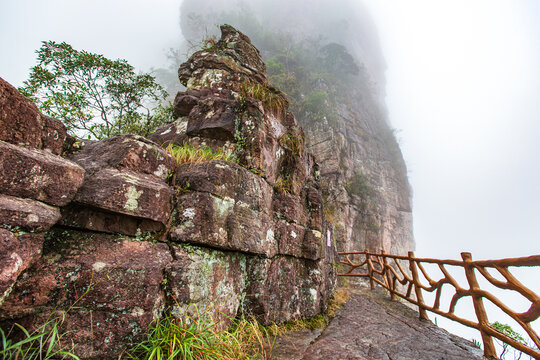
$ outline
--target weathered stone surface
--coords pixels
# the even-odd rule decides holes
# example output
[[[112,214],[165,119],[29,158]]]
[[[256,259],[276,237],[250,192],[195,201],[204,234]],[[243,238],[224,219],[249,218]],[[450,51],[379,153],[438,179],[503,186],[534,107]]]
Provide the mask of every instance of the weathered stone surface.
[[[173,113],[174,118],[188,116],[193,108],[193,107],[197,105],[198,101],[198,97],[186,94],[185,92],[178,92],[175,98],[173,105],[174,106]]]
[[[192,61],[181,65],[178,72],[180,82],[189,89],[197,89],[201,87],[218,87],[224,84],[229,85],[231,81],[239,81],[241,78],[248,77],[262,84],[267,81],[265,64],[261,57],[259,52],[251,43],[248,37],[227,25],[221,25],[222,36],[219,42],[211,49],[199,51],[192,56]]]
[[[337,315],[316,339],[307,347],[301,346],[299,351],[294,351],[290,341],[283,337],[275,349],[273,359],[280,360],[310,360],[343,359],[368,360],[431,360],[435,359],[454,360],[483,360],[482,351],[466,340],[450,334],[428,321],[422,321],[418,319],[418,313],[398,302],[391,302],[387,296],[378,290],[373,292],[365,288],[361,290],[354,290],[351,295],[351,299],[346,303],[343,309],[337,311]],[[305,343],[293,338],[291,340],[303,344]],[[312,338],[310,334],[306,334],[308,338]]]
[[[239,105],[238,101],[229,100],[216,97],[208,97],[198,101],[198,104],[190,111],[186,134],[189,136],[201,136],[213,139],[226,140],[234,140],[235,132],[236,109]]]
[[[276,222],[276,232],[275,236],[279,245],[279,254],[288,255],[313,260],[318,260],[321,255],[321,248],[323,245],[322,235],[319,231],[309,229],[307,230],[302,226],[282,220]]]
[[[0,193],[13,196],[38,200],[56,206],[63,206],[71,201],[83,181],[84,170],[76,164],[46,151],[27,149],[0,141]]]
[[[0,140],[14,144],[38,149],[41,148],[42,129],[44,120],[42,115],[35,104],[18,92],[14,87],[0,77]]]
[[[166,147],[171,144],[176,145],[182,145],[187,138],[186,132],[187,126],[187,118],[180,118],[175,121],[171,123],[164,125],[156,130],[156,131],[147,138],[151,140],[165,148]]]
[[[245,310],[257,316],[258,320],[264,324],[277,323],[307,317],[314,316],[325,309],[327,297],[323,294],[328,291],[324,287],[323,275],[318,262],[281,256],[277,256],[273,259],[265,259],[253,258],[248,261],[247,270],[251,276],[246,292]]]
[[[116,213],[104,211],[86,206],[71,204],[62,209],[62,218],[59,224],[70,227],[108,233],[115,233],[146,238],[151,236],[150,232],[155,232],[163,230],[164,226],[162,223],[146,219],[143,219]]]
[[[246,100],[247,109],[238,116],[237,125],[235,135],[236,139],[242,139],[238,145],[238,153],[239,162],[244,166],[251,169],[256,169],[271,185],[275,185],[281,175],[285,150],[281,147],[279,139],[285,134],[287,129],[280,122],[270,111],[267,115],[261,111],[261,105]]]
[[[91,142],[85,145],[82,150],[71,155],[69,158],[84,168],[89,174],[107,167],[122,170],[129,170],[134,172],[152,175],[162,180],[166,180],[170,172],[174,170],[176,163],[175,159],[166,151],[153,142],[138,135],[120,135],[111,138],[96,142]]]
[[[54,311],[67,311],[61,331],[70,331],[67,336],[75,345],[74,352],[82,358],[116,359],[131,341],[140,341],[151,322],[160,316],[164,306],[164,294],[161,288],[164,268],[173,261],[167,244],[143,242],[101,234],[66,232],[49,233],[49,239],[45,245],[44,256],[29,269],[0,308],[0,321],[10,319],[31,328],[41,323]]]
[[[171,206],[170,202],[172,197],[171,191],[167,185],[157,179],[153,176],[136,173],[129,171],[119,171],[111,168],[107,168],[86,177],[83,186],[81,187],[74,200],[78,203],[113,212],[148,219],[165,224],[170,216]]]
[[[56,155],[61,155],[64,143],[67,136],[67,130],[63,123],[59,120],[47,116],[43,116],[44,122],[43,120],[42,138],[41,136],[42,148],[45,150],[47,150]]]
[[[274,212],[280,219],[284,219],[302,226],[306,226],[309,221],[309,213],[306,205],[304,199],[285,191],[277,191],[274,193],[273,208]]]
[[[22,234],[18,236],[7,230],[0,228],[0,310],[3,303],[11,291],[14,284],[20,274],[34,261],[38,258],[41,252],[43,241],[43,235],[37,234]]]
[[[189,246],[183,247],[172,245],[175,261],[165,269],[168,295],[172,295],[176,301],[171,304],[173,308],[172,313],[179,317],[192,316],[198,316],[197,312],[207,315],[224,326],[228,325],[235,317],[240,306],[242,296],[248,276],[246,272],[246,255],[232,252],[225,252]]]
[[[34,200],[18,198],[0,194],[0,226],[5,225],[13,227],[19,227],[26,230],[39,232],[49,230],[60,218],[60,212],[58,208],[52,207]]]
[[[67,134],[67,130],[61,121],[42,114],[34,103],[18,92],[19,91],[0,77],[0,140],[13,144],[30,148],[47,150],[58,156],[61,153],[62,147]]]
[[[186,190],[201,192],[206,192],[222,198],[231,198],[248,204],[255,210],[270,213],[272,209],[272,189],[264,179],[235,163],[217,160],[196,164],[187,164],[178,166],[176,181],[176,186]]]
[[[271,218],[268,214],[254,210],[247,203],[227,197],[222,198],[208,193],[192,192],[177,195],[177,217],[174,222],[169,237],[175,242],[185,242],[222,249],[258,254],[263,254],[270,257],[277,253],[277,243],[274,236]]]

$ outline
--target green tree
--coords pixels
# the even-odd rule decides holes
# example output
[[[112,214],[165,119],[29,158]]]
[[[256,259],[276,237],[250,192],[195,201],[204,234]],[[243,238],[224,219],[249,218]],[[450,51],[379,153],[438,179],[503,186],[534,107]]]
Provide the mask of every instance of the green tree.
[[[133,67],[125,59],[109,60],[102,55],[76,50],[65,42],[46,41],[37,52],[38,64],[31,69],[30,77],[19,91],[37,103],[41,110],[48,115],[62,120],[70,133],[76,136],[101,139],[124,133],[134,133],[146,136],[160,125],[167,121],[171,113],[171,106],[164,107],[159,103],[168,95],[150,74],[136,74]]]

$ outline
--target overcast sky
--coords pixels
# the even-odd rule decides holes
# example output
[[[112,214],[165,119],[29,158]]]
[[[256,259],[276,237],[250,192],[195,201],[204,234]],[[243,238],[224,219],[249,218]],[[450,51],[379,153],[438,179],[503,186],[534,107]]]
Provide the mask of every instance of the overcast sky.
[[[423,0],[369,0],[380,34],[384,53],[388,64],[387,79],[387,101],[393,126],[400,130],[401,143],[414,193],[414,224],[418,252],[426,256],[439,257],[455,257],[461,251],[470,250],[476,258],[520,256],[540,253],[540,140],[540,2],[536,0],[459,0],[445,1]]]
[[[461,251],[471,251],[474,258],[494,258],[540,254],[540,0],[366,0],[375,17],[387,63],[387,102],[393,127],[398,130],[414,193],[414,223],[418,254],[429,257],[458,258]],[[179,0],[91,0],[0,0],[0,76],[17,86],[21,85],[35,61],[35,51],[43,40],[65,41],[77,48],[99,53],[111,58],[124,58],[142,71],[165,65],[164,49],[175,46],[182,41],[178,24]]]

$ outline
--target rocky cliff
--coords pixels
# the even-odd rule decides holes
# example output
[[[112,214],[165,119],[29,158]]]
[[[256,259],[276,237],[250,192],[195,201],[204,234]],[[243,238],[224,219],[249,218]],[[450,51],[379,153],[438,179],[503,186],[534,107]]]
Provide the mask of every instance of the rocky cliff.
[[[0,78],[0,244],[0,327],[8,332],[16,321],[31,330],[56,315],[64,318],[61,330],[69,332],[62,340],[75,345],[74,351],[83,359],[115,359],[130,343],[140,341],[153,321],[165,315],[183,316],[205,311],[225,326],[241,312],[255,315],[263,324],[313,316],[324,310],[335,283],[333,227],[325,220],[319,168],[305,144],[304,133],[288,109],[289,105],[284,93],[268,84],[265,64],[248,37],[229,26],[221,26],[221,39],[193,55],[179,70],[179,79],[187,87],[175,99],[176,121],[160,129],[148,139],[132,135],[118,136],[100,141],[78,141],[68,137],[62,124],[41,114],[35,106]],[[179,160],[170,153],[200,148],[211,154],[227,154],[226,160]]]
[[[400,254],[413,250],[411,195],[405,163],[391,127],[384,102],[386,66],[374,24],[366,8],[357,0],[321,1],[252,0],[248,3],[231,0],[216,2],[209,0],[184,0],[181,7],[181,28],[188,42],[195,43],[212,35],[216,23],[229,23],[248,33],[267,61],[270,81],[277,85],[293,99],[292,110],[306,134],[306,145],[314,154],[319,164],[326,212],[339,250],[380,250]]]

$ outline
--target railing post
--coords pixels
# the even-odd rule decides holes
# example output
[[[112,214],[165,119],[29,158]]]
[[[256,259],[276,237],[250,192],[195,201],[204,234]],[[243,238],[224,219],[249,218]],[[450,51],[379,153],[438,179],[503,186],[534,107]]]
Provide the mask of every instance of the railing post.
[[[373,269],[368,249],[365,249],[366,262],[367,266],[371,290],[374,290],[375,287],[373,277]]]
[[[429,320],[426,311],[423,306],[424,305],[424,301],[421,287],[419,285],[420,282],[418,278],[418,272],[416,264],[414,260],[414,252],[410,251],[408,253],[409,262],[409,266],[412,276],[414,288],[417,300],[419,304],[418,306],[419,312],[419,318],[423,320]]]
[[[390,291],[390,296],[392,301],[396,301],[396,296],[393,291],[394,290],[391,276],[391,272],[387,270],[388,266],[388,262],[386,256],[385,251],[381,249],[381,254],[383,258],[384,274],[386,277],[389,293]]]
[[[485,332],[484,329],[490,326],[483,302],[483,297],[477,293],[480,289],[475,273],[474,265],[472,263],[472,258],[471,253],[463,252],[461,255],[464,262],[464,267],[467,279],[472,295],[473,303],[476,315],[480,326],[480,330],[484,346],[484,357],[497,359],[497,354],[494,345],[492,337]]]

